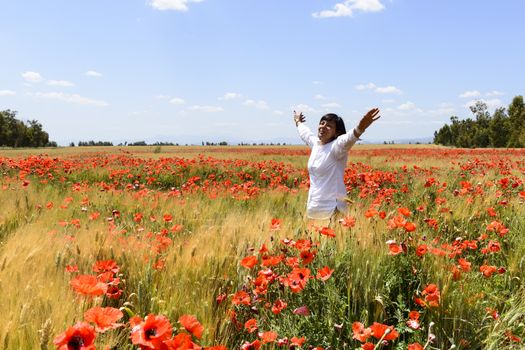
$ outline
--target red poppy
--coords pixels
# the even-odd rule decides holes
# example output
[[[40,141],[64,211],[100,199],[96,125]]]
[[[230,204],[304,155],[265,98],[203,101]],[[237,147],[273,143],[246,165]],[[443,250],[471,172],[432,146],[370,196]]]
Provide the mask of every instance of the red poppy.
[[[323,235],[330,237],[336,237],[334,229],[327,227],[322,227],[320,230],[320,234]]]
[[[95,220],[100,216],[100,212],[93,212],[93,213],[89,215],[89,219],[91,220]]]
[[[277,339],[278,335],[278,334],[272,331],[266,331],[268,332],[263,332],[258,334],[262,340],[264,344],[273,342]]]
[[[339,220],[339,223],[344,227],[349,228],[354,227],[356,222],[354,217],[348,216]]]
[[[294,268],[288,275],[284,280],[284,284],[290,288],[292,292],[297,293],[301,292],[305,288],[306,284],[311,277],[310,275],[311,271],[307,268]]]
[[[216,299],[216,303],[219,304],[220,304],[225,300],[227,299],[227,294],[223,293],[218,295],[217,295]]]
[[[316,255],[316,251],[312,252],[307,250],[304,250],[300,252],[300,256],[302,265],[307,265],[313,261]]]
[[[520,338],[513,334],[511,330],[506,330],[505,332],[505,336],[510,340],[517,343],[521,343],[521,338]]]
[[[499,242],[494,240],[490,240],[487,246],[487,248],[490,252],[495,253],[500,251],[501,249],[500,243]]]
[[[273,218],[272,218],[270,226],[270,230],[272,231],[276,231],[280,230],[282,221],[281,219]]]
[[[196,337],[196,338],[201,339],[204,328],[194,315],[184,315],[179,318],[179,322],[185,329]]]
[[[66,265],[65,269],[66,271],[66,272],[70,273],[79,272],[78,265],[74,264],[76,265]]]
[[[244,327],[249,333],[251,333],[255,332],[258,328],[257,324],[257,320],[255,319],[249,319],[249,320],[245,322]]]
[[[495,320],[499,319],[499,314],[497,310],[495,309],[493,309],[488,307],[485,309],[487,313],[489,313],[494,320]]]
[[[119,267],[115,261],[111,259],[107,260],[105,260],[97,261],[93,266],[93,271],[101,273],[102,272],[111,272],[115,273],[115,274],[119,272]]]
[[[378,211],[374,208],[373,207],[369,208],[364,214],[366,218],[370,218],[373,217],[373,216],[378,214]]]
[[[139,223],[141,222],[143,218],[143,214],[141,213],[135,213],[133,219],[134,222]]]
[[[334,271],[334,269],[331,269],[327,266],[326,266],[321,269],[319,269],[317,274],[316,277],[318,279],[325,281],[329,279]]]
[[[365,342],[372,334],[372,329],[371,331],[370,327],[365,328],[363,324],[360,322],[355,322],[352,324],[353,338],[361,342]]]
[[[374,322],[370,328],[372,331],[372,336],[376,338],[377,339],[392,340],[396,339],[399,335],[399,334],[395,329],[393,326],[389,326],[381,323]]]
[[[302,347],[302,346],[306,340],[304,336],[300,338],[296,337],[292,337],[290,340],[290,346],[295,346]]]
[[[469,272],[471,269],[471,263],[467,261],[467,260],[463,258],[459,258],[458,261],[460,267],[463,272]]]
[[[397,255],[404,252],[402,246],[394,241],[388,241],[387,243],[389,246],[390,255]]]
[[[123,317],[123,313],[118,309],[110,307],[94,307],[84,312],[84,319],[85,321],[94,323],[96,331],[102,333],[108,330],[118,328],[124,324],[115,322]]]
[[[416,230],[416,225],[412,222],[407,222],[404,226],[405,231],[410,232],[412,232]]]
[[[426,254],[428,250],[428,246],[424,244],[423,245],[419,245],[416,249],[416,255],[419,257],[421,257]]]
[[[90,275],[77,275],[74,279],[70,281],[70,284],[77,293],[89,296],[95,296],[102,295],[106,293],[108,288],[107,284],[99,281],[96,276]]]
[[[416,330],[420,328],[419,318],[420,316],[419,312],[415,311],[411,311],[409,314],[409,319],[406,323],[409,328]]]
[[[232,302],[234,305],[250,305],[251,303],[251,299],[248,293],[244,291],[240,290],[242,291],[238,291],[233,297]]]
[[[200,350],[203,348],[198,345],[192,342],[190,335],[185,333],[180,333],[171,339],[163,341],[161,350],[167,349],[165,350]],[[220,349],[222,348],[217,348]]]
[[[481,266],[480,267],[480,271],[484,276],[485,277],[490,277],[497,271],[497,267],[495,266],[490,266],[485,264]]]
[[[251,342],[246,342],[241,346],[241,350],[256,350],[260,349],[261,345],[262,345],[260,341],[258,339]]]
[[[398,213],[406,217],[408,217],[411,215],[411,211],[408,208],[404,207],[400,207],[402,208],[398,208]]]
[[[417,343],[411,343],[413,344],[409,344],[407,350],[424,350],[424,348],[421,344]]]
[[[247,256],[241,260],[241,266],[251,269],[252,268],[256,265],[258,260],[256,256]]]
[[[172,335],[172,327],[169,321],[165,316],[150,314],[145,319],[143,322],[138,323],[138,319],[129,322],[132,324],[131,339],[132,343],[139,346],[142,350],[159,349],[163,349],[167,346],[162,342],[169,340]]]
[[[430,284],[425,287],[425,288],[421,294],[425,296],[425,300],[428,304],[428,305],[432,307],[436,307],[439,306],[440,296],[440,292],[438,287],[434,284]]]
[[[362,344],[361,348],[364,350],[373,350],[375,349],[375,345],[372,343],[369,342]]]
[[[184,227],[184,226],[180,224],[176,224],[172,226],[169,231],[173,233],[176,233],[181,231]]]
[[[277,256],[263,256],[261,265],[266,267],[279,265],[283,259],[283,256],[281,255]]]
[[[280,299],[276,300],[278,301],[275,301],[272,307],[272,313],[277,314],[278,314],[284,309],[287,307],[287,303]]]
[[[84,322],[79,322],[73,326],[68,328],[65,332],[56,337],[53,342],[57,346],[57,350],[95,350],[94,341],[96,337],[95,328],[88,323]]]

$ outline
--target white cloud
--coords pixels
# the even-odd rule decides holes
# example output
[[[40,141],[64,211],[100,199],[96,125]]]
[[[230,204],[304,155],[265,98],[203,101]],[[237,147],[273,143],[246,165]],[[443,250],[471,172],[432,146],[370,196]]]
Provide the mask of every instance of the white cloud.
[[[224,96],[217,98],[220,100],[231,100],[236,99],[242,97],[242,95],[238,93],[232,92],[228,92],[223,95]]]
[[[383,10],[385,8],[383,4],[378,0],[347,0],[340,3],[336,3],[331,10],[324,10],[320,12],[313,13],[312,16],[315,18],[320,18],[343,17],[352,16],[354,11],[371,12],[375,12]]]
[[[329,102],[331,103],[327,103],[320,105],[324,108],[340,108],[341,106],[341,105],[335,102]]]
[[[319,100],[326,100],[326,97],[320,94],[318,94],[314,96],[314,99]]]
[[[40,73],[29,71],[22,73],[22,76],[27,82],[32,83],[37,83],[42,81],[43,79],[43,78]]]
[[[471,91],[466,91],[459,95],[459,97],[464,98],[471,98],[476,97],[481,95],[479,91],[475,90],[469,90]]]
[[[47,84],[51,86],[69,87],[73,87],[74,85],[74,83],[68,81],[62,80],[49,80],[48,79]]]
[[[413,103],[409,101],[407,102],[402,104],[397,107],[397,109],[404,111],[414,110],[416,107],[417,106]]]
[[[493,109],[498,108],[503,106],[502,102],[500,99],[494,98],[496,99],[484,100],[486,99],[472,100],[470,101],[465,104],[465,108],[469,108],[474,105],[478,101],[484,102],[487,106],[489,109]]]
[[[39,92],[34,95],[40,98],[53,99],[62,101],[70,103],[85,105],[92,105],[96,106],[103,107],[108,105],[108,103],[104,101],[92,99],[75,94],[67,94],[58,92],[54,92],[44,93]]]
[[[259,109],[267,109],[269,108],[266,102],[262,100],[256,101],[251,99],[247,99],[243,104],[246,106],[253,107]]]
[[[455,108],[448,104],[442,104],[441,106],[436,109],[432,109],[425,112],[426,113],[430,115],[437,116],[441,116],[445,115],[446,116],[450,116],[456,113],[456,112]]]
[[[171,97],[167,95],[158,95],[154,97],[157,99],[170,99]]]
[[[291,109],[292,110],[299,112],[313,113],[317,112],[317,110],[308,105],[304,104],[297,104],[299,105],[292,106]]]
[[[356,89],[360,91],[369,90],[374,90],[374,92],[383,94],[392,93],[401,94],[402,92],[401,90],[394,86],[392,86],[380,87],[373,83],[369,83],[367,84],[360,84],[355,86]]]
[[[391,93],[401,94],[401,90],[394,86],[387,86],[385,87],[378,87],[374,90],[375,92],[384,94]]]
[[[181,98],[176,97],[169,99],[169,103],[175,105],[181,105],[185,103],[185,100]]]
[[[361,91],[364,90],[375,89],[376,87],[377,86],[373,83],[370,83],[366,84],[360,84],[355,86],[356,89]]]
[[[486,93],[486,95],[487,97],[500,96],[504,95],[504,93],[500,91],[494,90],[493,91]]]
[[[274,110],[272,113],[275,115],[284,115],[284,112],[279,110]]]
[[[222,107],[218,106],[198,105],[194,105],[188,108],[188,110],[192,111],[196,111],[210,113],[221,112],[225,110]]]
[[[0,90],[0,96],[11,96],[16,94],[16,92],[11,90]]]
[[[98,72],[93,70],[88,70],[90,71],[85,72],[85,75],[91,77],[102,77],[102,74]]]
[[[188,11],[188,3],[195,2],[200,2],[204,0],[149,0],[149,5],[154,8],[158,10],[170,10],[181,11],[183,12]]]

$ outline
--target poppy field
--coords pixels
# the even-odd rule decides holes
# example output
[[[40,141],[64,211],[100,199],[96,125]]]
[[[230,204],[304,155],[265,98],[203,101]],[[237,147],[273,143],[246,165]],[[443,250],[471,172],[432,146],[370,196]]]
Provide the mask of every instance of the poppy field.
[[[91,147],[36,150],[0,150],[0,308],[1,312],[0,349],[308,349],[313,350],[366,349],[523,349],[525,338],[525,149],[453,149],[429,145],[381,146],[357,145],[351,150],[345,176],[350,210],[331,221],[311,221],[304,217],[308,186],[307,160],[310,151],[305,147]]]

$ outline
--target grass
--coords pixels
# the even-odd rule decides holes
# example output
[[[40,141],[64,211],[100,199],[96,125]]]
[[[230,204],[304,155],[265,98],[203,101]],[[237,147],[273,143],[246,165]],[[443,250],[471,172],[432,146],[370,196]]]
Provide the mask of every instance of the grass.
[[[313,263],[309,266],[314,273],[325,265],[335,270],[327,282],[314,280],[298,295],[277,284],[267,298],[284,298],[289,304],[287,311],[276,316],[258,303],[251,308],[237,308],[239,319],[255,317],[261,330],[274,330],[281,337],[306,336],[308,344],[349,350],[360,346],[352,337],[351,323],[361,321],[365,326],[377,322],[396,326],[401,337],[388,348],[404,348],[411,342],[425,343],[430,321],[436,336],[432,348],[460,348],[517,349],[520,345],[508,335],[524,336],[523,272],[525,243],[519,232],[525,231],[524,205],[517,193],[524,190],[522,155],[513,151],[450,150],[437,147],[357,146],[352,150],[347,181],[351,203],[348,215],[355,218],[355,227],[347,228],[334,224],[336,239],[319,236],[304,217],[307,151],[302,147],[99,147],[83,147],[37,150],[48,155],[27,162],[34,150],[0,150],[0,166],[4,174],[0,182],[0,287],[3,293],[0,304],[6,320],[0,332],[0,344],[7,349],[52,347],[52,338],[83,318],[83,312],[93,305],[114,306],[127,312],[126,320],[133,315],[164,314],[175,324],[180,314],[195,314],[206,328],[202,344],[223,343],[234,349],[257,336],[238,329],[229,320],[230,301],[218,305],[215,298],[223,293],[230,297],[240,289],[250,290],[259,270],[248,270],[238,265],[241,258],[255,253],[264,244],[277,253],[283,249],[280,240],[307,238],[320,243]],[[421,258],[414,254],[417,245],[433,242],[437,249],[460,240],[477,240],[492,220],[498,219],[511,230],[504,238],[489,232],[490,238],[501,242],[501,252],[488,254],[467,250],[461,255],[472,263],[472,271],[463,273],[460,280],[453,280],[450,269],[457,259],[428,254]],[[67,265],[77,265],[80,274],[90,274],[95,261],[113,258],[120,265],[122,299],[88,298],[75,294],[69,283],[74,275],[64,271]],[[421,308],[413,302],[430,282],[439,285],[442,299],[438,308]],[[418,229],[413,233],[387,227],[399,207],[407,207]],[[100,335],[98,345],[129,349],[129,330],[123,329]],[[54,157],[61,160],[41,173],[23,175],[30,183],[23,187],[21,174]],[[408,312],[417,308],[421,313],[422,331],[413,331],[406,326]],[[505,268],[505,272],[486,279],[478,269],[485,263]],[[406,244],[408,253],[390,256],[387,239]],[[371,206],[385,212],[385,219],[363,215]],[[290,312],[306,304],[312,315],[305,317]],[[270,230],[271,218],[283,219],[279,230]],[[467,180],[474,186],[464,194],[456,194]],[[497,309],[501,317],[494,321],[485,308]],[[498,181],[508,177],[516,186],[502,187]],[[437,230],[425,223],[425,219],[437,219]],[[495,219],[486,213],[489,207],[497,209]],[[5,159],[25,164],[14,169]],[[287,266],[274,268],[287,275]],[[140,222],[134,221],[137,213],[144,214]],[[163,218],[165,213],[173,216],[167,223]],[[430,178],[437,180],[434,185],[426,186]],[[184,167],[173,159],[188,161]],[[97,219],[89,218],[93,213],[101,213]],[[436,205],[436,197],[446,200]],[[74,165],[65,172],[64,164]],[[479,240],[480,249],[488,242]],[[148,184],[147,177],[157,178]]]

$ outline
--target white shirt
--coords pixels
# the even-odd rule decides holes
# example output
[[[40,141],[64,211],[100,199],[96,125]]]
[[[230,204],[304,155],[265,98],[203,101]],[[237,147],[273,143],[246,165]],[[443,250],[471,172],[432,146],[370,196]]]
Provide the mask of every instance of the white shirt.
[[[307,206],[307,217],[314,219],[329,219],[335,210],[344,211],[348,207],[345,199],[347,195],[346,188],[344,182],[344,172],[348,158],[348,152],[358,139],[354,134],[354,129],[349,133],[341,135],[331,142],[323,145],[317,136],[313,134],[309,128],[303,123],[298,123],[298,131],[301,138],[312,149],[308,164],[308,168],[310,183]]]

